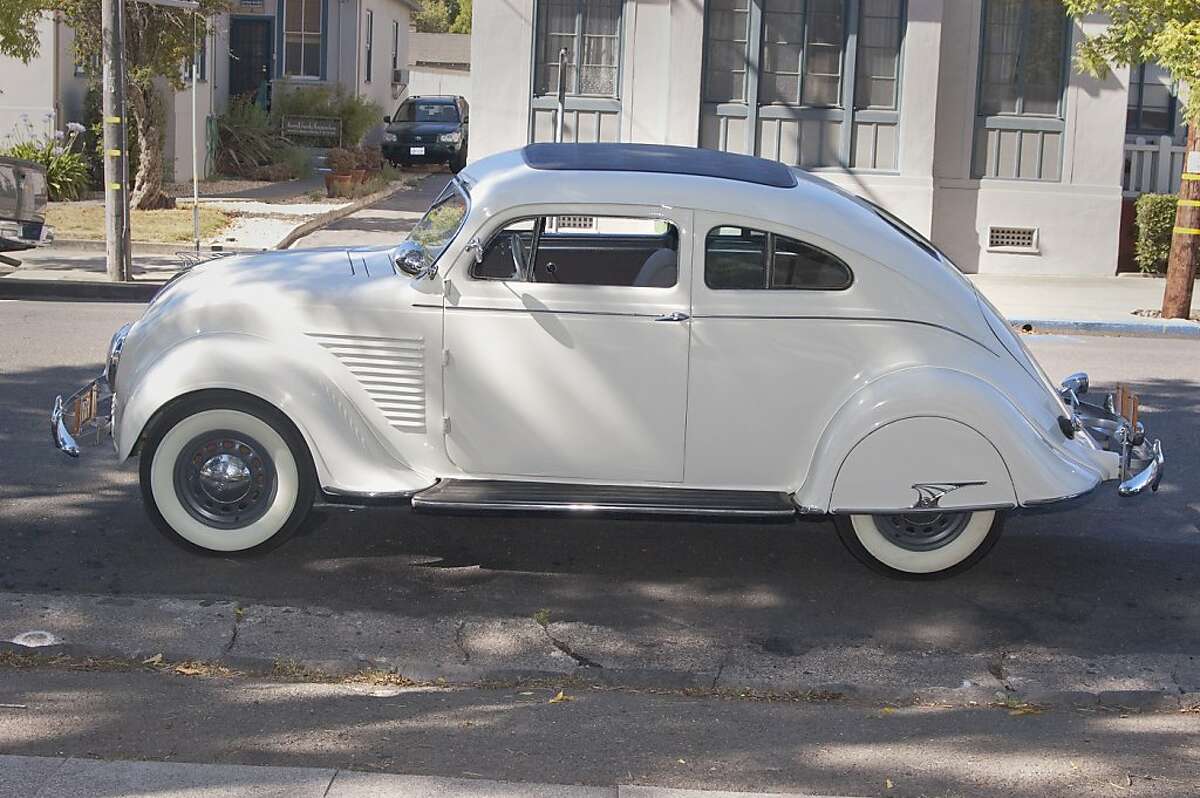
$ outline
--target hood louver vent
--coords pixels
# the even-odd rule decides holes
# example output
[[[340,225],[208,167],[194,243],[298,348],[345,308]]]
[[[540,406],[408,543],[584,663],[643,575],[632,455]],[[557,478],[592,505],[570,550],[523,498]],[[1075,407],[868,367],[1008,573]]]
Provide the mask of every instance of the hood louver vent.
[[[422,338],[393,338],[345,335],[332,335],[309,333],[310,337],[332,354],[354,375],[392,427],[405,432],[425,431],[424,343]]]

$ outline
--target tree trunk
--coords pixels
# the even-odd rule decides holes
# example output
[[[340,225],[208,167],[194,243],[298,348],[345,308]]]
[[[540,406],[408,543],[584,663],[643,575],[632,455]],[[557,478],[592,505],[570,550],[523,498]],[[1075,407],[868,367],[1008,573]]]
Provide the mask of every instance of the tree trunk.
[[[133,179],[130,196],[131,207],[138,210],[151,210],[175,207],[175,199],[162,191],[163,167],[163,152],[165,144],[166,113],[162,98],[151,83],[139,84],[130,84],[129,97],[132,107],[132,114],[138,131],[139,153],[136,173]]]
[[[1188,318],[1191,313],[1192,296],[1197,266],[1197,257],[1200,252],[1200,173],[1200,167],[1196,163],[1200,158],[1200,142],[1197,129],[1200,125],[1189,124],[1187,151],[1185,155],[1184,173],[1179,194],[1179,202],[1169,259],[1162,309],[1162,318]]]

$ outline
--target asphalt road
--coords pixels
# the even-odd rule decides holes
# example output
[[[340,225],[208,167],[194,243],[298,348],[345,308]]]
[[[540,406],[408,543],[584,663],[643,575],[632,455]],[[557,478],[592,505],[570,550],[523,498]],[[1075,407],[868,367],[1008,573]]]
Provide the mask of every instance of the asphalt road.
[[[119,464],[106,446],[71,462],[50,447],[46,419],[54,394],[68,392],[98,371],[111,330],[140,313],[137,305],[0,302],[0,514],[0,591],[200,597],[403,613],[414,618],[462,614],[527,618],[544,607],[553,618],[671,638],[682,635],[760,648],[783,659],[821,646],[869,646],[886,652],[1039,649],[1070,655],[1200,654],[1200,534],[1198,530],[1200,344],[1179,340],[1034,337],[1032,347],[1052,375],[1087,369],[1098,392],[1122,379],[1143,391],[1145,423],[1165,444],[1169,470],[1158,495],[1122,500],[1107,489],[1090,504],[1068,514],[1013,517],[1000,544],[979,567],[952,580],[928,585],[896,582],[873,575],[844,552],[830,524],[754,525],[529,518],[443,518],[395,510],[320,513],[299,537],[264,559],[213,559],[183,552],[158,536],[142,513],[133,466]]]

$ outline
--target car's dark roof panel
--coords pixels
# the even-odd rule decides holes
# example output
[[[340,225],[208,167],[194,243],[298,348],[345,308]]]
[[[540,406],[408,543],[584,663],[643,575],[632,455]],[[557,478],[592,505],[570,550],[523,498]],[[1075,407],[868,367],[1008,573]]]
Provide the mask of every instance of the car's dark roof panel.
[[[531,168],[540,170],[617,171],[700,176],[740,181],[778,188],[791,188],[797,185],[795,173],[787,166],[779,162],[713,150],[663,145],[611,143],[577,144],[540,143],[526,146],[522,151],[523,160]]]

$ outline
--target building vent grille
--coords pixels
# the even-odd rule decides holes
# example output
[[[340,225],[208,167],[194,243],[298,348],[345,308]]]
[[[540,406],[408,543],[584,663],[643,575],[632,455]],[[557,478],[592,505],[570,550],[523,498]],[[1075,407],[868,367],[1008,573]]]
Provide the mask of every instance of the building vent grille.
[[[1008,227],[991,226],[989,230],[989,237],[988,250],[1031,253],[1038,253],[1038,228]]]
[[[556,222],[554,226],[556,230],[593,230],[595,227],[595,218],[591,216],[576,215],[556,216]]]

